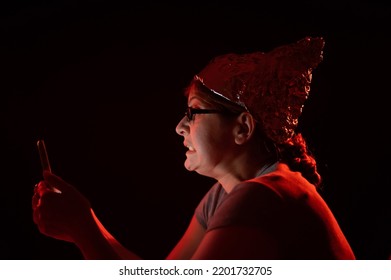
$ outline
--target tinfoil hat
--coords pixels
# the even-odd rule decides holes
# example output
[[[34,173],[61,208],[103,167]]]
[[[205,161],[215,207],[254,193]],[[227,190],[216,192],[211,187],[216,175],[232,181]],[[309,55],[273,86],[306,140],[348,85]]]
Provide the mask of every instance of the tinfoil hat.
[[[284,143],[292,137],[298,124],[298,119],[301,114],[304,103],[309,96],[312,72],[323,59],[324,40],[320,37],[307,37],[294,43],[278,47],[267,53],[257,52],[246,54],[237,54],[231,53],[215,57],[199,74],[195,75],[194,79],[199,80],[214,93],[240,105],[250,112],[261,125],[268,137],[277,143]]]

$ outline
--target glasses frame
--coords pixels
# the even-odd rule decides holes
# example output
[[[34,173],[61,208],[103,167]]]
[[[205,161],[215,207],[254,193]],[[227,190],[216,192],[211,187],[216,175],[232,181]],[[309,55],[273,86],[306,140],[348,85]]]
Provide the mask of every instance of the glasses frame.
[[[220,114],[224,113],[223,111],[215,109],[200,109],[189,107],[188,106],[185,112],[185,117],[186,115],[187,119],[189,122],[193,120],[194,115],[199,114],[216,114],[220,113]]]

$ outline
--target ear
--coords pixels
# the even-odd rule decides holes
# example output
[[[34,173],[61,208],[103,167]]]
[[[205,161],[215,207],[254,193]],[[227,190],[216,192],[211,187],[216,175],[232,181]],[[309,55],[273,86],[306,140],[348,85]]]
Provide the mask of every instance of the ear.
[[[243,112],[237,117],[233,133],[234,131],[235,142],[236,144],[241,145],[245,143],[251,138],[254,133],[256,125],[255,119],[253,117],[249,112]]]

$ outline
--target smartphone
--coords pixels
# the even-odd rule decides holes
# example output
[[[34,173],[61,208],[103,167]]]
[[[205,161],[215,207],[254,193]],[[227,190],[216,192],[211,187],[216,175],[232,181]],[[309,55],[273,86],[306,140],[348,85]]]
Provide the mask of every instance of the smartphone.
[[[38,140],[37,142],[37,146],[40,158],[42,169],[43,171],[47,171],[51,172],[51,168],[45,144],[44,140]]]
[[[42,139],[37,141],[37,146],[41,162],[42,170],[51,172],[51,168],[44,140],[43,141]],[[61,191],[54,187],[51,187],[52,191],[59,193],[61,193]]]

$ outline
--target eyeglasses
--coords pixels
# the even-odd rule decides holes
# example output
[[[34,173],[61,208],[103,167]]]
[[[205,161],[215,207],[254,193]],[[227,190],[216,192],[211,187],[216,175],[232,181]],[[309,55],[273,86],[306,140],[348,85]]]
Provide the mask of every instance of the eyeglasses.
[[[187,107],[185,114],[189,123],[192,119],[193,121],[193,116],[196,114],[207,114],[220,113],[224,113],[223,111],[212,109],[198,109],[190,107]]]

